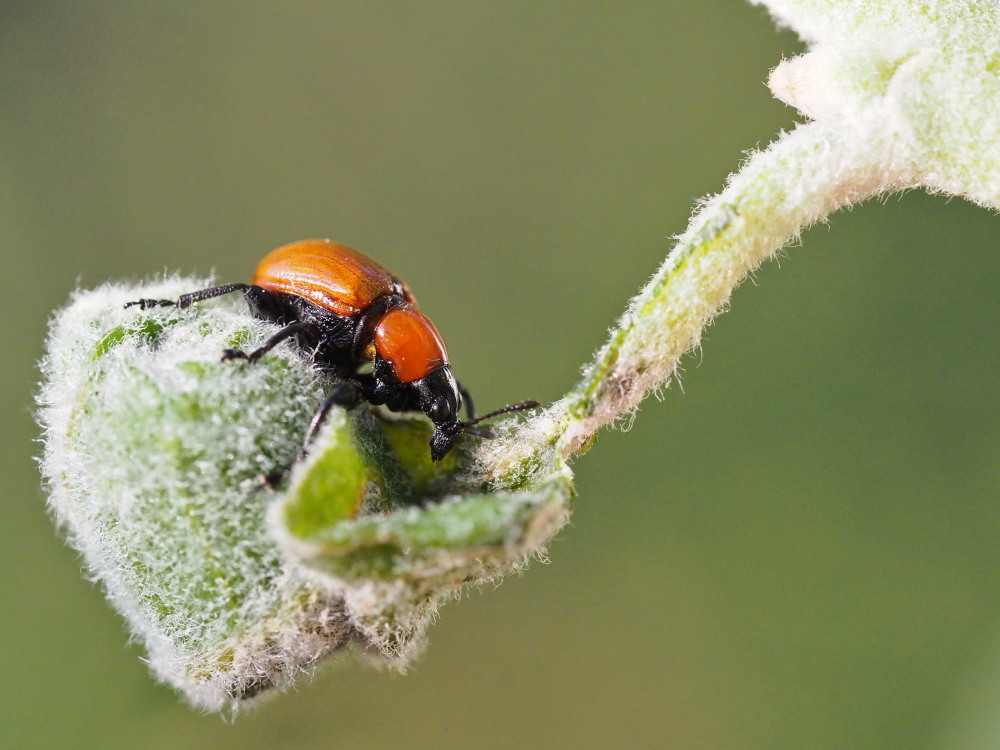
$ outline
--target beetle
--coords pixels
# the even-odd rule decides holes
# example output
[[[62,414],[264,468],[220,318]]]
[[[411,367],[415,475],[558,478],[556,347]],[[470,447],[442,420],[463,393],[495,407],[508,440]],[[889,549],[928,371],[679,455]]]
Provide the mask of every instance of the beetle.
[[[461,433],[492,439],[492,432],[472,426],[489,417],[539,406],[536,401],[524,401],[475,418],[472,398],[453,376],[444,342],[431,320],[420,312],[412,292],[405,283],[380,264],[356,250],[329,240],[314,239],[291,243],[275,249],[260,261],[250,283],[232,283],[182,295],[175,300],[141,299],[125,304],[143,309],[169,305],[183,310],[195,303],[234,292],[242,292],[254,316],[283,326],[257,349],[249,353],[231,348],[224,351],[222,361],[242,359],[252,364],[281,342],[294,337],[301,348],[311,353],[316,366],[339,379],[309,425],[303,442],[307,447],[333,405],[351,408],[363,401],[397,412],[420,411],[435,425],[429,442],[432,460],[441,461]],[[461,421],[458,414],[464,405],[469,419]],[[358,372],[367,362],[372,364],[371,372]]]

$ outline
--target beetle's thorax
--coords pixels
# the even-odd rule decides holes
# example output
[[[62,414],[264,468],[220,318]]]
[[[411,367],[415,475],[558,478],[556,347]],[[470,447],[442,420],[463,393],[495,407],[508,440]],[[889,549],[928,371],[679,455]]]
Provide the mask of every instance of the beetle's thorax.
[[[448,357],[442,338],[430,320],[408,302],[390,307],[374,326],[373,342],[376,355],[391,365],[394,374],[400,383],[411,383],[425,377],[436,370],[448,365]]]

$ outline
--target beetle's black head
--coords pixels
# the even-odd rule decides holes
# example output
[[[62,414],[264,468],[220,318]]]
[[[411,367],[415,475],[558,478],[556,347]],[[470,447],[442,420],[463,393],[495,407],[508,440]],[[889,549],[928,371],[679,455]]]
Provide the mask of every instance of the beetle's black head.
[[[437,427],[443,427],[458,423],[462,400],[457,382],[452,374],[449,366],[445,365],[428,374],[417,383],[419,395],[420,408]]]
[[[439,462],[451,448],[456,438],[462,431],[462,424],[459,419],[459,412],[463,403],[458,385],[449,367],[446,365],[435,370],[413,384],[417,388],[420,408],[434,424],[434,430],[430,442],[432,459]]]
[[[441,461],[451,448],[460,431],[459,429],[448,426],[442,427],[436,426],[430,438],[430,446],[431,456],[433,461]]]
[[[436,424],[430,440],[431,458],[435,461],[440,461],[452,447],[459,434],[469,434],[485,439],[491,439],[495,436],[491,431],[480,428],[473,428],[472,425],[479,421],[478,419],[465,422],[455,419],[454,421],[441,424]]]
[[[434,429],[430,441],[432,460],[439,461],[450,451],[459,434],[468,434],[487,439],[493,438],[494,434],[486,429],[473,427],[477,422],[505,413],[533,408],[539,405],[536,401],[526,401],[503,408],[464,422],[458,416],[462,403],[461,391],[448,366],[443,366],[413,384],[417,389],[421,408],[434,424]]]

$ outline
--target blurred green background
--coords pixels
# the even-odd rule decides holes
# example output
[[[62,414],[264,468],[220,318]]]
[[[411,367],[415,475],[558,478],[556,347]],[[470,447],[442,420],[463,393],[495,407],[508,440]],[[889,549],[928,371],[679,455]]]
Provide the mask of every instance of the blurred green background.
[[[15,748],[606,748],[995,748],[1000,746],[1000,413],[996,374],[1000,359],[1000,227],[989,211],[917,192],[869,203],[816,228],[739,290],[662,404],[650,399],[628,433],[608,432],[576,466],[580,495],[573,523],[550,548],[552,562],[444,609],[425,657],[404,677],[342,662],[233,724],[192,711],[152,681],[119,621],[51,528],[32,456],[39,452],[30,404],[48,316],[75,287],[177,269],[244,281],[263,252],[290,240],[326,235],[367,251],[407,279],[447,340],[456,371],[485,410],[527,397],[554,400],[569,387],[629,297],[655,268],[700,195],[717,191],[748,149],[764,145],[797,118],[762,85],[770,68],[802,47],[758,9],[734,0],[633,3],[340,2],[76,3],[8,0],[0,5],[0,235],[5,270],[2,470],[7,486],[2,525],[0,746]]]

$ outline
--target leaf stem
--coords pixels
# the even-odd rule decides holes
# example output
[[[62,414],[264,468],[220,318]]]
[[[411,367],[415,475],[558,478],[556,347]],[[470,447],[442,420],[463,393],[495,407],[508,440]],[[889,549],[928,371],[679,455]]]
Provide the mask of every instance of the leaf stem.
[[[723,309],[729,297],[744,276],[796,237],[801,230],[838,209],[883,191],[904,186],[906,182],[894,168],[889,138],[880,137],[882,113],[872,112],[865,117],[841,118],[797,126],[763,151],[752,154],[740,171],[731,175],[724,191],[704,202],[659,270],[629,305],[609,339],[567,399],[552,407],[563,428],[559,441],[560,452],[567,457],[585,446],[597,430],[636,408],[648,391],[666,386],[683,355],[699,345],[702,329]]]

